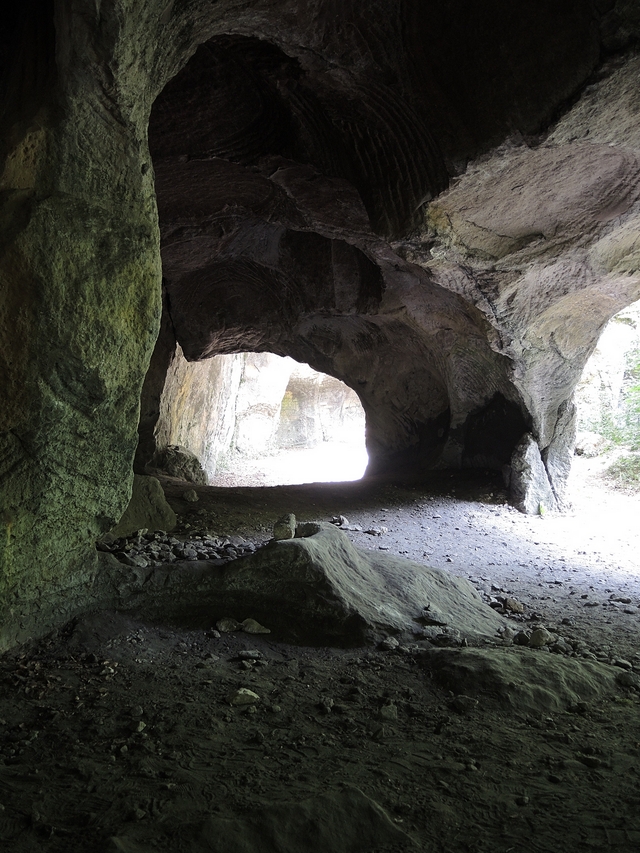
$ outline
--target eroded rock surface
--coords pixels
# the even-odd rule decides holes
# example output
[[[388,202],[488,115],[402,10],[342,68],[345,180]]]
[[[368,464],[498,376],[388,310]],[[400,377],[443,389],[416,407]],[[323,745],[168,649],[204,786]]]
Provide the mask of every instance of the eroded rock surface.
[[[573,439],[570,398],[583,366],[609,316],[640,294],[634,223],[639,203],[640,153],[635,132],[638,103],[631,84],[638,57],[620,57],[608,65],[547,136],[542,128],[552,113],[593,68],[596,61],[586,8],[567,17],[557,8],[530,30],[530,44],[519,43],[521,67],[490,96],[461,55],[458,73],[472,91],[483,91],[489,110],[481,117],[455,86],[424,77],[420,88],[392,46],[398,18],[388,10],[379,21],[358,22],[362,38],[372,52],[355,54],[349,82],[332,70],[336,33],[329,28],[311,36],[304,14],[296,24],[318,51],[314,59],[278,39],[273,45],[247,37],[216,37],[202,47],[159,97],[151,117],[150,136],[156,171],[164,268],[171,319],[186,358],[197,361],[216,353],[265,349],[290,355],[346,382],[359,395],[367,416],[368,474],[421,477],[432,467],[505,467],[525,432],[533,435],[554,496],[548,503],[562,509]],[[535,95],[525,106],[523,73],[534,45],[546,64]],[[506,117],[500,98],[508,92],[518,133],[491,150],[492,135]],[[433,30],[419,50],[420,57],[436,49],[430,40],[443,19],[433,10],[409,15],[414,26],[429,19]],[[536,41],[548,25],[569,53],[561,57]],[[379,73],[393,57],[403,90]],[[605,27],[631,36],[626,11]],[[588,124],[601,106],[610,123],[598,119],[594,136],[588,136]],[[389,32],[384,49],[377,40],[382,19]],[[412,36],[406,35],[408,56],[418,49]],[[581,39],[583,51],[577,64],[574,38]],[[461,126],[476,126],[475,144]]]
[[[169,531],[173,530],[177,523],[177,516],[166,500],[160,482],[152,476],[134,475],[132,496],[126,510],[119,522],[111,532],[112,537],[125,537],[143,528],[154,530],[162,530]]]
[[[163,328],[191,361],[244,350],[290,355],[346,382],[359,395],[366,413],[370,473],[419,478],[435,466],[503,467],[525,431],[533,435],[544,463],[563,468],[557,432],[580,371],[608,317],[640,296],[638,241],[638,116],[636,43],[640,33],[636,4],[546,0],[534,8],[492,0],[451,4],[266,0],[246,5],[229,0],[100,4],[77,2],[16,6],[0,25],[0,70],[4,95],[0,165],[2,251],[0,464],[2,517],[0,607],[10,635],[24,630],[44,589],[52,600],[81,598],[94,569],[93,544],[122,514],[130,497],[141,387],[160,325],[162,275],[166,310]],[[151,453],[159,398],[157,384],[142,401],[144,444]],[[152,363],[152,373],[167,373],[170,348]],[[563,481],[552,475],[557,498]]]
[[[401,558],[359,549],[352,545],[347,536],[330,523],[309,523],[298,526],[296,538],[278,539],[253,554],[224,565],[196,562],[126,569],[105,558],[102,570],[115,586],[121,607],[191,625],[209,626],[222,617],[232,617],[238,624],[248,618],[256,619],[275,632],[275,636],[297,642],[328,643],[340,646],[361,645],[393,634],[410,639],[441,638],[443,643],[459,644],[463,638],[471,641],[494,640],[505,621],[486,605],[471,584],[446,572]]]
[[[556,655],[546,655],[525,650],[439,649],[428,651],[423,658],[424,664],[434,675],[439,683],[458,694],[479,698],[485,704],[490,703],[505,713],[528,713],[535,714],[554,713],[576,707],[581,703],[590,703],[616,688],[616,669],[594,662],[566,659]]]

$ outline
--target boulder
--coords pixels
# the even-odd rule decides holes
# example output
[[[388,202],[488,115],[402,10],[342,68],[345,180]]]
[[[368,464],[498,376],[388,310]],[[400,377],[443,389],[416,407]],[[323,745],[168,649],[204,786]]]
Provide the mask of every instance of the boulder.
[[[186,448],[178,445],[170,445],[158,451],[154,456],[151,463],[151,467],[157,469],[171,476],[200,485],[208,485],[208,478],[196,455]]]
[[[276,540],[287,540],[295,537],[296,527],[296,519],[294,514],[288,513],[283,516],[274,524],[273,533],[273,538]]]
[[[121,607],[138,610],[144,616],[169,618],[192,627],[210,626],[223,616],[241,621],[251,615],[273,631],[276,638],[297,642],[351,646],[377,642],[391,634],[416,638],[425,637],[428,630],[473,642],[494,638],[505,621],[483,601],[471,584],[444,571],[395,556],[356,548],[345,534],[329,523],[299,524],[296,539],[275,540],[253,554],[218,567],[203,561],[184,562],[147,569],[127,570],[120,566]],[[437,613],[438,627],[432,629],[433,613]]]
[[[503,649],[430,649],[423,658],[423,663],[440,685],[456,694],[478,697],[481,705],[504,711],[536,714],[563,711],[582,702],[591,702],[608,693],[615,692],[615,673],[612,668],[596,662],[576,660],[518,648]]]
[[[510,497],[515,507],[525,514],[543,514],[547,511],[557,509],[557,502],[541,457],[538,445],[532,435],[527,433],[516,446],[511,461],[510,488]]]
[[[142,528],[169,531],[174,529],[177,523],[177,519],[175,513],[166,500],[160,483],[155,477],[135,474],[131,498],[123,516],[111,532],[113,536],[120,537],[127,536]]]

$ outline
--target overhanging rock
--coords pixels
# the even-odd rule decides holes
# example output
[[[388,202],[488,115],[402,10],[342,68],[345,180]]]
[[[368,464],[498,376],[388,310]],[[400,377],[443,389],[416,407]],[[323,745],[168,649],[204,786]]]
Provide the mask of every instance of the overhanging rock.
[[[448,631],[473,643],[494,637],[503,620],[485,604],[468,581],[449,575],[445,571],[398,557],[356,549],[345,534],[328,523],[300,524],[296,539],[274,541],[256,553],[220,567],[207,562],[177,563],[149,569],[128,570],[120,574],[119,593],[123,606],[154,618],[176,619],[183,624],[210,625],[225,615],[240,621],[250,616],[273,630],[274,637],[298,642],[329,643],[341,646],[369,643],[388,635],[422,637],[426,626],[436,633]]]

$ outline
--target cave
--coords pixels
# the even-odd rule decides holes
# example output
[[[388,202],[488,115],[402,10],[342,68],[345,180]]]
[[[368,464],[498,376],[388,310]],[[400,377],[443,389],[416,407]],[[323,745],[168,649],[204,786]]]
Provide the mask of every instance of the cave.
[[[397,850],[634,850],[640,841],[638,597],[634,531],[609,492],[573,504],[569,489],[577,423],[574,391],[608,321],[640,298],[640,10],[635,0],[481,0],[312,0],[146,0],[27,0],[0,14],[0,84],[2,111],[0,506],[0,841],[8,851],[154,850],[369,853]],[[205,420],[228,405],[222,389],[244,357],[259,365],[274,355],[303,363],[350,388],[365,410],[368,464],[362,481],[228,490],[209,483]],[[600,505],[625,549],[607,552],[596,525]],[[171,424],[181,411],[192,446],[186,448]],[[588,522],[573,542],[569,520],[578,513]]]

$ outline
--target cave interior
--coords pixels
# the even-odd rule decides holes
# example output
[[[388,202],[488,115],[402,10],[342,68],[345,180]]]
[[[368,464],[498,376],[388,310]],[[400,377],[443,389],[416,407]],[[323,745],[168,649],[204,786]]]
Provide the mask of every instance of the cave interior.
[[[259,493],[224,496],[190,474],[188,485],[158,464],[177,420],[191,424],[194,441],[204,447],[211,410],[222,412],[228,381],[213,356],[243,353],[288,356],[348,385],[365,409],[368,464],[364,479],[344,498],[385,506],[392,488],[407,488],[417,504],[459,482],[500,495],[525,517],[565,513],[576,426],[573,391],[608,319],[640,297],[640,8],[635,0],[481,0],[312,0],[145,0],[27,0],[0,13],[0,73],[2,97],[0,303],[0,515],[0,650],[15,658],[21,649],[94,614],[134,612],[159,621],[188,610],[198,627],[215,630],[201,575],[187,569],[142,577],[155,564],[116,561],[109,543],[150,525],[119,527],[136,491],[168,507],[165,527],[188,539],[198,523],[196,509],[227,517],[265,506],[260,525],[279,507],[311,523],[337,492],[280,492],[267,507]],[[338,533],[324,525],[283,536],[267,552],[235,550],[251,571],[272,572],[269,553],[314,555],[316,544],[361,574],[382,610],[402,610],[416,583],[397,566],[344,544],[349,522]],[[188,850],[224,850],[287,851],[317,849],[263,829],[303,818],[261,814],[239,837],[212,817]],[[379,643],[390,631],[402,639],[405,623],[388,616],[328,616],[316,602],[304,616],[322,626],[320,647]],[[340,801],[310,805],[315,823],[343,808],[380,829],[380,849],[482,850],[481,838],[440,848],[400,833],[402,817],[390,822],[351,790]],[[153,842],[137,833],[152,809],[135,806],[145,813],[128,836],[108,821],[96,829],[95,843],[137,853]],[[299,605],[277,601],[274,582],[251,604],[259,622],[290,624]],[[39,818],[11,836],[14,850],[62,850],[62,831],[51,831],[49,847]],[[331,853],[379,849],[346,833]],[[394,570],[396,580],[376,588],[371,572]],[[159,829],[155,845],[188,849]],[[310,639],[300,630],[282,634],[287,643]],[[226,606],[241,599],[225,579]],[[396,725],[395,709],[386,711],[379,726]],[[621,824],[625,844],[640,831]],[[522,615],[502,602],[502,618]],[[423,614],[423,627],[447,625]],[[626,687],[635,691],[631,662]]]

